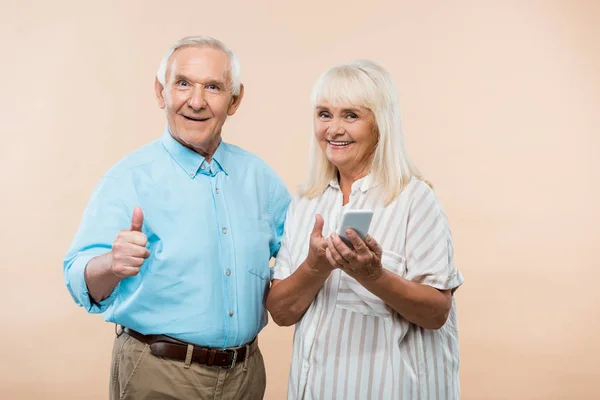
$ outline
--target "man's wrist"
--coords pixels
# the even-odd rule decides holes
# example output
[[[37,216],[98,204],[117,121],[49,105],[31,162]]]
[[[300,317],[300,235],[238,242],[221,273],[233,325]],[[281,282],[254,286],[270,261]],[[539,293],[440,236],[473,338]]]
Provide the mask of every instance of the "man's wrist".
[[[110,277],[116,278],[120,280],[123,278],[119,276],[119,275],[115,273],[114,268],[114,260],[112,250],[105,254],[106,259],[105,264],[105,272],[107,276],[112,276]]]

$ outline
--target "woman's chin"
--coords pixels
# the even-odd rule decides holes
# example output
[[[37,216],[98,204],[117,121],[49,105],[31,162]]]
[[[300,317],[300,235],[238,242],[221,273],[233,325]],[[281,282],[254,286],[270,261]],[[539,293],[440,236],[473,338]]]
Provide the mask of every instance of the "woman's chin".
[[[343,153],[338,150],[332,151],[333,150],[328,150],[326,154],[326,156],[329,161],[336,166],[345,164],[349,161],[350,157],[349,158],[347,154],[341,154]]]
[[[343,161],[338,158],[340,157],[333,157],[328,154],[327,157],[328,161],[332,163],[335,167],[339,168],[340,165],[343,165]]]
[[[346,170],[351,169],[350,164],[345,160],[339,159],[341,158],[332,157],[327,159],[339,170]]]

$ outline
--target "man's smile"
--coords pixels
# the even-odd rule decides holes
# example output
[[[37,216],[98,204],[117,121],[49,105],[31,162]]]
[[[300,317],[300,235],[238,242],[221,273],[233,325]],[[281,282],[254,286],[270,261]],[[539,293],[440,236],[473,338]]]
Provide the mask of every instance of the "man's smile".
[[[182,115],[185,119],[196,122],[203,122],[209,119],[210,119],[210,117],[202,118],[198,117],[194,117],[190,116]]]

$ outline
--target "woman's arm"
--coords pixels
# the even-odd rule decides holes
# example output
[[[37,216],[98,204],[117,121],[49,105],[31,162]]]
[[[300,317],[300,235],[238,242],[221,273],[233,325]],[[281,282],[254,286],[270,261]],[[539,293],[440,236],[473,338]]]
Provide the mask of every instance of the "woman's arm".
[[[266,305],[275,323],[281,326],[290,326],[298,322],[302,317],[314,299],[333,269],[325,257],[325,250],[328,242],[322,237],[323,221],[321,216],[317,214],[315,224],[310,239],[309,253],[306,259],[296,270],[292,275],[282,280],[274,280],[266,301]]]
[[[367,236],[364,243],[353,230],[348,230],[347,234],[355,249],[351,249],[334,233],[330,239],[327,254],[328,260],[332,266],[339,267],[355,279],[368,290],[381,299],[389,306],[409,321],[427,329],[439,329],[445,324],[451,307],[451,290],[439,290],[430,286],[417,283],[406,279],[383,268],[381,263],[382,251],[381,247],[371,236]]]
[[[417,283],[406,279],[385,269],[383,269],[379,278],[372,280],[358,278],[358,282],[375,295],[382,299],[385,303],[409,321],[427,329],[439,329],[446,323],[452,302],[450,290],[439,290],[430,286]]]
[[[267,298],[266,305],[275,323],[281,326],[291,326],[298,322],[302,317],[314,299],[330,273],[322,273],[310,265],[307,259],[292,275],[283,280],[274,280]]]

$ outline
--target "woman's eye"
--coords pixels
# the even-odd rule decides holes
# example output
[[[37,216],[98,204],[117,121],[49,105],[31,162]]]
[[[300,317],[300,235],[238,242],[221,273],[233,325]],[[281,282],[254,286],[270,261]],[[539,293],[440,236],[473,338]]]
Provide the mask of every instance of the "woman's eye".
[[[321,118],[328,118],[329,116],[329,114],[325,112],[322,112],[317,115]]]
[[[352,119],[357,119],[358,117],[357,115],[353,113],[349,113],[347,116],[347,118]]]

